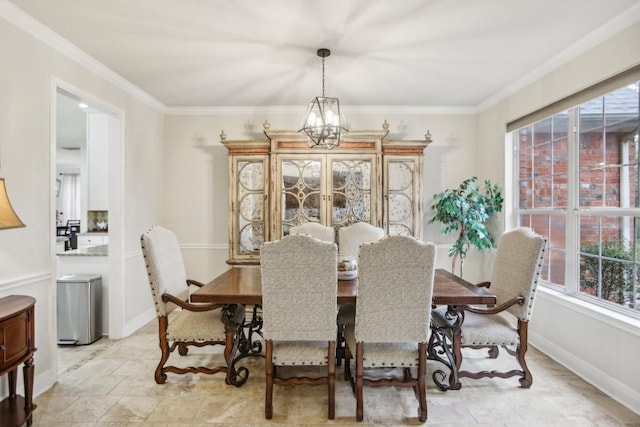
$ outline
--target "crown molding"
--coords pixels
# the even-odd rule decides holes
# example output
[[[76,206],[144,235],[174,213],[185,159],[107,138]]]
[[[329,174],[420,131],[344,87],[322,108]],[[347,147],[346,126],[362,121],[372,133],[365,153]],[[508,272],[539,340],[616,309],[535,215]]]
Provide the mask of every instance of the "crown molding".
[[[634,24],[640,21],[640,2],[610,20],[536,68],[529,73],[505,87],[502,91],[498,92],[476,106],[476,111],[482,112],[495,105],[529,85],[542,78],[551,72],[589,50]]]
[[[67,40],[11,3],[7,0],[0,0],[0,17],[39,40],[73,61],[86,68],[90,71],[103,78],[115,86],[163,114],[167,108],[163,104],[144,91],[127,80]]]
[[[472,115],[477,113],[476,107],[454,106],[346,106],[342,106],[341,109],[344,113],[361,114],[365,115],[370,114],[401,115]],[[308,107],[304,106],[271,106],[249,107],[242,106],[216,107],[188,107],[166,107],[165,113],[168,115],[246,115],[279,114],[296,114],[303,115]]]

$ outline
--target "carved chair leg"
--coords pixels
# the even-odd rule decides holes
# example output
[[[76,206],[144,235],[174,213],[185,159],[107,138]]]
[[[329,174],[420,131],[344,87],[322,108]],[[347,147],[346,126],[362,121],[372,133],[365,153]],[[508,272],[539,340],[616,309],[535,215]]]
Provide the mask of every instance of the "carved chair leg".
[[[499,353],[499,347],[497,346],[490,346],[489,349],[488,354],[489,358],[490,358],[494,359],[498,357]]]
[[[234,325],[227,324],[225,327],[225,341],[224,358],[228,367],[231,362],[231,355],[234,343],[234,339],[235,327]]]
[[[178,345],[178,353],[182,356],[183,356],[187,355],[188,351],[188,347],[187,346],[184,342],[180,342]]]
[[[412,373],[411,372],[411,368],[405,367],[403,370],[403,381],[406,382],[411,382],[413,379]]]
[[[335,361],[334,354],[335,356],[336,345],[335,341],[329,341],[328,358],[328,419],[335,420]]]
[[[532,375],[528,367],[525,359],[525,355],[527,351],[528,347],[527,343],[528,341],[528,323],[524,322],[518,321],[518,328],[520,339],[516,352],[517,352],[517,358],[519,363],[522,368],[523,373],[523,377],[519,381],[522,388],[530,388],[532,384]]]
[[[460,329],[456,327],[453,332],[452,347],[453,352],[455,360],[455,367],[456,373],[459,373],[462,362],[461,342]],[[459,380],[456,375],[450,375],[450,386],[452,390],[458,390],[461,388],[461,384]]]
[[[274,368],[272,362],[272,351],[273,343],[270,339],[265,342],[265,358],[266,380],[265,405],[265,419],[272,419],[273,411],[272,403],[273,387],[274,381],[273,383]]]
[[[356,414],[356,421],[363,421],[363,342],[356,343],[356,399],[357,403]]]
[[[169,346],[166,335],[167,331],[168,320],[167,316],[163,316],[158,318],[159,326],[159,346],[161,350],[161,358],[159,363],[155,371],[154,377],[157,384],[162,384],[166,382],[167,376],[164,372],[164,366],[168,359],[170,351]]]
[[[419,413],[418,417],[421,422],[425,422],[427,418],[426,384],[426,355],[427,349],[425,343],[419,343],[419,360],[417,376],[418,384],[418,398],[419,404],[418,413]]]
[[[350,363],[353,356],[349,348],[348,348],[345,343],[345,352],[344,373],[344,377],[345,381],[350,381],[351,383],[352,376],[350,367]]]
[[[338,329],[336,337],[336,355],[335,353],[336,361],[336,366],[341,366],[342,360],[345,356],[345,352],[344,348],[345,346],[344,341],[344,337],[341,326],[339,325],[338,324]]]

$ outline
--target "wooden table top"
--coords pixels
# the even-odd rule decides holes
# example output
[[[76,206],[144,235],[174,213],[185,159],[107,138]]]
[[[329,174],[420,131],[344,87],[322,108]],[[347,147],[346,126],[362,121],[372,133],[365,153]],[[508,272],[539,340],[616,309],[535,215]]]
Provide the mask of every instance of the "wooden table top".
[[[262,304],[261,272],[259,266],[237,266],[229,269],[196,291],[191,298],[193,302],[201,302],[233,304],[258,305]],[[484,288],[480,288],[442,269],[436,269],[434,280],[433,302],[437,305],[491,304],[496,304],[496,297]],[[338,280],[338,305],[355,304],[357,296],[357,279],[352,280]]]

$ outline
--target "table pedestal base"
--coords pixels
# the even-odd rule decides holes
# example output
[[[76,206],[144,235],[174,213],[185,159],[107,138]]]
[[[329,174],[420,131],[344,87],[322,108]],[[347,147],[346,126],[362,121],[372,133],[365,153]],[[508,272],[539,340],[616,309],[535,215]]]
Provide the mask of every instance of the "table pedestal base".
[[[240,367],[236,369],[235,365],[239,361],[247,357],[265,357],[262,353],[262,343],[258,338],[262,338],[262,317],[260,311],[261,306],[254,306],[252,312],[252,317],[250,321],[245,322],[246,307],[242,305],[231,304],[226,306],[224,311],[227,324],[232,326],[227,333],[233,334],[232,340],[233,346],[229,358],[229,363],[227,372],[226,383],[240,387],[247,381],[249,374],[247,367]]]
[[[458,377],[458,367],[456,363],[456,356],[453,351],[453,342],[456,338],[459,339],[460,329],[464,319],[464,313],[455,306],[448,306],[446,311],[434,311],[431,322],[431,335],[428,346],[428,359],[443,363],[449,370],[448,382],[446,372],[440,369],[433,372],[433,378],[434,382],[443,392],[451,389],[456,390],[461,389],[461,384]]]

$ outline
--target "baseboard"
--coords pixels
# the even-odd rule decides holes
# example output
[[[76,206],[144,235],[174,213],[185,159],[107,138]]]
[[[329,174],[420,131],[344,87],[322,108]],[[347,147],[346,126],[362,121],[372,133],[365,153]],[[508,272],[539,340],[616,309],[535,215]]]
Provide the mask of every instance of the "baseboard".
[[[640,415],[640,391],[632,389],[625,384],[607,375],[596,367],[589,364],[572,353],[552,342],[547,339],[542,335],[534,333],[530,330],[528,340],[529,344],[533,346],[583,379],[635,413]]]
[[[156,317],[155,308],[152,307],[134,318],[126,323],[124,330],[124,337],[128,336],[132,334]]]
[[[58,378],[57,373],[53,369],[49,369],[44,372],[42,372],[35,376],[34,381],[34,398],[45,392],[49,389],[56,383]]]

